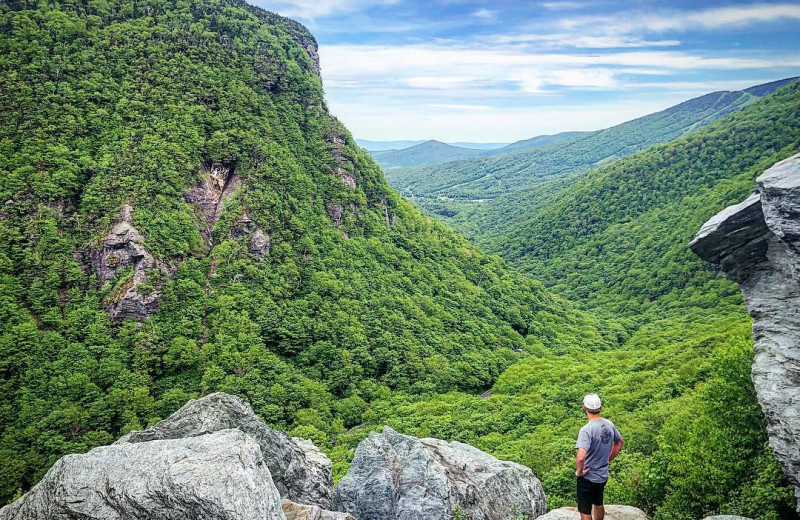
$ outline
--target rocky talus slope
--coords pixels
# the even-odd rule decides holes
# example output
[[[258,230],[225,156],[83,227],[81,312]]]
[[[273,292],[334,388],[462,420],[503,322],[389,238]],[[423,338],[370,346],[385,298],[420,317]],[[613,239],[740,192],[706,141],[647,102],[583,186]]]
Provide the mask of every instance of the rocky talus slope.
[[[330,460],[311,443],[269,428],[241,398],[222,393],[217,393],[189,402],[170,417],[147,430],[131,432],[112,445],[96,448],[85,454],[64,456],[28,494],[0,510],[0,520],[124,520],[157,519],[172,520],[199,519],[230,520],[423,520],[461,518],[472,520],[505,520],[526,514],[531,520],[546,512],[546,500],[540,483],[529,468],[503,461],[465,444],[404,436],[386,427],[381,434],[373,433],[359,445],[350,471],[334,494]]]
[[[753,319],[753,332],[755,351],[752,373],[759,402],[767,419],[770,444],[782,468],[795,487],[800,508],[800,367],[800,153],[774,165],[757,179],[755,192],[743,202],[726,208],[707,222],[689,246],[694,252],[707,261],[720,265],[725,273],[740,284],[746,306]]]

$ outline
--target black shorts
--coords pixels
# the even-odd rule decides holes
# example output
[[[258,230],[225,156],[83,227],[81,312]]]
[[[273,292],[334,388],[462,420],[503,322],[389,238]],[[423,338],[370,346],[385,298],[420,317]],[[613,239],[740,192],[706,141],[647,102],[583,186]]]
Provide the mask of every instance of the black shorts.
[[[578,509],[581,514],[592,515],[592,505],[602,506],[603,504],[605,482],[601,483],[596,483],[589,480],[584,477],[577,477],[577,499]]]

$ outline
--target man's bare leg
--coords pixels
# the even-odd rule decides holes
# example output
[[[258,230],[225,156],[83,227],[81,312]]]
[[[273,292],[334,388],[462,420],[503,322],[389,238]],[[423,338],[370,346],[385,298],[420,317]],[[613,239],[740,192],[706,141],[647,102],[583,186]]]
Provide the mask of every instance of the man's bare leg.
[[[580,513],[581,520],[592,520],[592,515],[588,515],[586,514]]]
[[[604,520],[605,512],[604,506],[595,506],[597,505],[593,506],[593,520]],[[586,520],[584,519],[582,518],[582,520]]]

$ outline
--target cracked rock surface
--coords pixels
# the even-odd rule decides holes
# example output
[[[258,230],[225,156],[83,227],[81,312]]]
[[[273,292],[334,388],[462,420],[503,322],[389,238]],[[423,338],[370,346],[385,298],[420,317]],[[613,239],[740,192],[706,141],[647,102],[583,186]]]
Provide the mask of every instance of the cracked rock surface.
[[[759,402],[767,420],[769,443],[780,465],[795,487],[800,509],[800,379],[800,153],[772,166],[757,179],[755,192],[744,201],[725,209],[705,223],[689,247],[704,260],[720,265],[725,273],[740,284],[747,309],[752,317],[755,352],[752,375]]]
[[[546,500],[541,484],[530,469],[518,464],[500,460],[469,445],[429,438],[420,439],[400,434],[386,426],[381,433],[371,433],[358,447],[348,473],[339,483],[334,496],[334,508],[340,511],[347,511],[359,520],[450,520],[456,515],[469,520],[507,520],[523,514],[532,519],[546,512]]]
[[[96,448],[85,454],[63,456],[33,489],[17,501],[0,510],[0,520],[139,520],[148,519],[171,520],[285,520],[279,497],[257,442],[239,430],[225,430],[198,437],[152,441],[135,444],[126,443]]]
[[[299,503],[314,505],[329,510],[333,492],[331,461],[311,441],[289,437],[286,433],[269,428],[254,412],[249,404],[241,398],[226,393],[214,393],[199,399],[190,401],[171,416],[152,427],[145,430],[132,432],[118,440],[116,444],[138,443],[161,439],[174,439],[200,436],[210,433],[231,428],[237,428],[253,438],[260,446],[264,462],[269,469],[280,496]]]

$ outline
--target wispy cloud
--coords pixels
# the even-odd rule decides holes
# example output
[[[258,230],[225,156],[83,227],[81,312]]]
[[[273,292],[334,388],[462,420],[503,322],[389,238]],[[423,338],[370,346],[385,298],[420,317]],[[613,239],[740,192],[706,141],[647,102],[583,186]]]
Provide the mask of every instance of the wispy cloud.
[[[563,1],[556,1],[540,2],[539,5],[545,9],[554,10],[572,10],[581,9],[587,6],[586,2],[570,1],[565,0]]]
[[[472,13],[472,16],[480,19],[487,20],[494,20],[497,16],[497,12],[489,9],[482,8],[477,10]]]
[[[526,118],[542,118],[543,133],[612,124],[626,115],[643,116],[644,110],[709,92],[758,84],[761,78],[776,79],[800,73],[800,45],[793,24],[800,20],[800,3],[792,0],[743,4],[738,0],[718,0],[712,8],[702,2],[679,9],[662,2],[650,3],[645,11],[640,0],[597,2],[582,0],[478,3],[466,0],[248,0],[308,24],[319,40],[323,82],[332,109],[361,137],[403,138],[412,136],[448,140],[501,140],[530,137],[534,130],[525,125]],[[569,114],[565,128],[556,113]],[[615,112],[614,103],[626,107]]]
[[[274,1],[270,0],[254,0],[254,4],[279,13],[285,16],[307,20],[311,20],[328,16],[334,14],[357,11],[362,10],[368,7],[378,5],[389,5],[397,3],[400,0],[278,0]]]
[[[556,33],[554,34],[509,34],[491,35],[484,38],[488,42],[502,44],[532,44],[541,49],[564,49],[569,48],[592,49],[610,49],[633,48],[664,47],[678,46],[682,43],[678,40],[647,40],[640,37],[627,35],[615,35],[589,36],[570,33]]]
[[[793,3],[781,4],[755,4],[707,9],[695,11],[665,11],[645,12],[633,11],[611,15],[560,18],[555,24],[565,29],[578,29],[587,30],[593,33],[616,34],[639,34],[649,32],[659,33],[672,31],[679,32],[695,29],[717,29],[733,27],[741,27],[779,20],[800,20],[800,5]]]
[[[360,88],[365,84],[374,86],[375,82],[400,88],[446,90],[452,95],[457,95],[459,90],[484,89],[484,95],[491,95],[493,91],[519,90],[529,93],[542,93],[553,87],[585,88],[590,89],[617,87],[621,82],[621,78],[633,74],[640,76],[665,75],[680,71],[765,69],[771,66],[789,66],[800,67],[800,54],[771,55],[742,53],[713,56],[670,50],[644,50],[604,53],[533,53],[501,46],[478,46],[419,44],[398,46],[357,46],[351,45],[329,46],[321,49],[322,63],[326,82],[333,82],[337,88]]]

